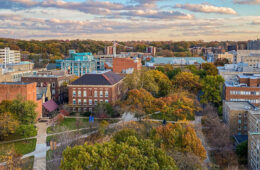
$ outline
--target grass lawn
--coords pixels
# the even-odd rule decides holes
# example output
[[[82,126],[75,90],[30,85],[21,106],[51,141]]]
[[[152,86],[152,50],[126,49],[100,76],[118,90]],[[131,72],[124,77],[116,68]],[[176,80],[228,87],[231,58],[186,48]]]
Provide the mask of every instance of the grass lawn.
[[[56,125],[54,126],[56,127],[48,127],[47,132],[49,134],[54,133],[61,132],[65,129],[62,128],[64,127],[68,130],[74,130],[78,128],[85,128],[89,126],[89,120],[87,119],[79,119],[79,123],[77,125],[77,121],[76,118],[65,118],[62,122]]]
[[[36,139],[31,139],[29,140],[22,141],[11,143],[5,144],[1,144],[0,147],[0,155],[2,155],[9,151],[13,146],[15,150],[18,154],[19,154],[23,155],[34,151],[36,146]]]

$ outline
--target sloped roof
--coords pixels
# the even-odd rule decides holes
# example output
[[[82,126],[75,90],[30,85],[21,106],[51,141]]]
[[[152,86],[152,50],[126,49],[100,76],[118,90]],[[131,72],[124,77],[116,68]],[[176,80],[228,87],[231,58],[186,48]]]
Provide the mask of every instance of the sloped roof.
[[[52,100],[50,100],[46,102],[43,104],[43,106],[48,112],[52,112],[56,110],[58,107],[58,105]]]
[[[111,71],[107,71],[109,72],[97,73],[92,73],[83,75],[83,76],[71,83],[71,85],[113,85],[117,83],[124,78],[122,76]]]

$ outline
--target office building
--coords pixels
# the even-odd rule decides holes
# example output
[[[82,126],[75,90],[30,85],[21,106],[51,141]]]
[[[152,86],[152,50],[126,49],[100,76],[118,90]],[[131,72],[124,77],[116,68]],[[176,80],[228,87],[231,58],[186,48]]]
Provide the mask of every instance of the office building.
[[[237,75],[240,74],[255,74],[260,73],[260,68],[257,68],[249,67],[247,63],[239,63],[237,64],[226,64],[223,66],[221,66],[217,67],[219,75],[221,75],[224,79],[225,81],[229,81],[237,79]]]
[[[152,56],[156,56],[156,47],[151,46],[146,48],[146,53],[150,53]]]
[[[100,102],[108,102],[112,104],[121,98],[124,93],[123,93],[122,89],[123,81],[123,77],[110,71],[102,71],[104,72],[99,72],[87,74],[84,75],[75,81],[68,85],[69,91],[69,105],[72,111],[85,112],[89,111],[92,112],[94,107]]]
[[[15,64],[21,62],[21,60],[20,51],[15,50],[11,50],[9,49],[11,48],[7,47],[3,49],[0,49],[0,57],[3,61],[3,63],[4,65],[9,64]]]
[[[113,58],[113,72],[115,73],[119,73],[128,74],[133,73],[134,70],[141,70],[142,66],[141,59],[137,58]]]
[[[236,50],[238,51],[234,53],[234,58],[233,62],[236,63],[244,62],[249,64],[249,66],[254,67],[256,67],[259,62],[260,64],[260,50]]]
[[[260,74],[239,74],[236,79],[230,81],[226,81],[224,85],[225,97],[224,97],[226,101],[247,101],[257,106],[260,106]]]
[[[260,50],[260,39],[256,39],[258,40],[252,40],[248,41],[247,48],[249,50]]]
[[[248,155],[248,166],[250,170],[259,170],[260,168],[260,113],[259,109],[257,109],[249,111],[248,116]]]
[[[27,101],[29,100],[35,102],[37,105],[36,111],[37,113],[37,119],[41,118],[42,116],[42,98],[37,98],[37,92],[36,83],[31,83],[13,82],[3,82],[1,83],[0,84],[0,102],[2,102],[4,100],[13,100],[20,96],[25,100]]]
[[[104,63],[101,62],[103,61],[98,61],[94,59],[94,57],[91,52],[83,53],[75,53],[75,51],[71,50],[70,51],[69,57],[70,56],[72,57],[62,60],[56,60],[57,66],[60,66],[61,70],[65,70],[67,74],[73,74],[77,76],[81,76],[87,73],[89,73],[98,70],[103,70],[104,68]],[[96,66],[99,65],[99,68]],[[100,62],[102,63],[99,63]]]

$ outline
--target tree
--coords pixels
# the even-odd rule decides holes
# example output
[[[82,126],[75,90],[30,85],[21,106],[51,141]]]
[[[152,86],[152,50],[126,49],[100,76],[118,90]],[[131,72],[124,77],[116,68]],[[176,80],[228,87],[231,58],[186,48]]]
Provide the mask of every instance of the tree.
[[[173,82],[174,87],[178,89],[183,89],[196,94],[199,90],[201,87],[200,81],[200,77],[190,72],[180,72],[174,77]]]
[[[9,135],[10,134],[16,133],[15,132],[19,125],[19,121],[16,120],[13,115],[9,112],[4,112],[6,113],[0,113],[0,138],[3,138]]]
[[[14,114],[21,123],[22,124],[33,124],[35,122],[37,115],[36,111],[35,111],[37,104],[32,101],[25,101],[21,98],[19,98],[14,100],[13,99],[10,111]]]
[[[25,137],[26,138],[37,135],[37,131],[35,127],[33,126],[35,125],[30,124],[32,125],[21,125],[18,129],[17,127],[16,133],[20,135],[21,136]]]
[[[154,103],[153,103],[155,100],[153,96],[147,91],[144,89],[139,89],[141,90],[133,89],[135,90],[130,90],[128,93],[127,99],[122,103],[122,107],[131,112],[136,113],[137,118],[141,118],[141,116],[145,114],[149,114],[153,113],[156,109]]]
[[[206,76],[207,75],[215,76],[218,75],[218,70],[214,64],[210,63],[204,63],[203,62],[202,67],[206,72]]]
[[[183,152],[190,152],[196,155],[202,159],[203,161],[206,157],[206,151],[202,144],[200,140],[197,136],[195,130],[188,124],[181,124],[177,122],[177,123],[173,124],[169,123],[165,126],[160,126],[156,128],[156,132],[154,137],[155,143],[165,150],[173,150]]]
[[[237,145],[236,148],[236,153],[239,157],[239,162],[243,164],[247,164],[248,147],[248,141],[244,141],[246,142],[243,142]]]
[[[170,93],[171,87],[171,82],[167,76],[163,73],[161,71],[155,70],[146,70],[144,69],[140,71],[135,71],[133,74],[127,75],[125,79],[124,80],[124,85],[127,89],[131,90],[132,89],[142,89],[142,88],[150,92],[153,96],[158,97],[165,96]]]
[[[150,140],[138,140],[135,136],[131,136],[127,138],[126,142],[117,143],[113,141],[108,142],[101,144],[90,145],[86,143],[82,146],[76,146],[72,148],[68,147],[63,153],[63,158],[61,164],[61,169],[105,169],[109,170],[116,169],[177,169],[174,161],[171,157],[166,155],[164,151],[160,149],[155,147],[154,143]]]
[[[218,76],[206,76],[204,80],[203,78],[202,85],[202,91],[203,93],[201,97],[200,95],[200,99],[201,103],[207,104],[208,103],[212,103],[217,105],[221,102],[222,86],[223,86],[224,80],[221,76],[217,75]]]
[[[129,136],[136,136],[137,138],[137,134],[135,130],[133,129],[125,128],[127,129],[123,129],[116,133],[115,134],[113,137],[113,140],[117,143],[126,142]]]

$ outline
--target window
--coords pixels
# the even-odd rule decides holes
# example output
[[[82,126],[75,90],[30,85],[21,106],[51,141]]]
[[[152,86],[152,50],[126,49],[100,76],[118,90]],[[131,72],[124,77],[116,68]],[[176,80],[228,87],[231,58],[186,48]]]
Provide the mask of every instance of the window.
[[[87,100],[85,98],[83,101],[84,106],[85,105],[87,105]]]
[[[78,108],[78,112],[81,112],[81,108]]]
[[[241,120],[238,120],[238,123],[241,124]]]
[[[81,99],[78,99],[78,104],[81,105]]]
[[[73,90],[73,97],[76,97],[76,92],[77,91]]]
[[[105,91],[105,97],[108,97],[108,91]]]
[[[108,100],[106,98],[105,102],[108,103]]]
[[[52,86],[54,89],[55,85],[55,82],[52,82]]]
[[[55,95],[55,89],[52,89],[52,95]]]
[[[73,99],[73,105],[76,105],[76,99]]]
[[[83,108],[83,112],[86,112],[87,110],[87,108]]]
[[[95,99],[94,102],[94,103],[96,106],[98,102],[97,101],[99,100]]]
[[[89,99],[89,105],[92,105],[92,99]]]
[[[98,97],[98,95],[96,94],[98,94],[96,90],[94,92],[94,97]]]
[[[85,89],[83,92],[83,97],[87,97],[87,93]]]
[[[103,91],[100,91],[100,97],[103,97]]]
[[[100,99],[100,103],[104,102],[102,101],[104,100]]]
[[[89,112],[92,112],[92,108],[89,108]]]
[[[78,97],[81,97],[81,90],[79,90],[78,93]]]

